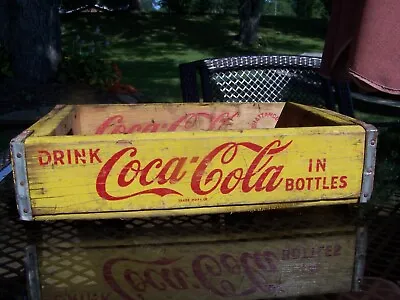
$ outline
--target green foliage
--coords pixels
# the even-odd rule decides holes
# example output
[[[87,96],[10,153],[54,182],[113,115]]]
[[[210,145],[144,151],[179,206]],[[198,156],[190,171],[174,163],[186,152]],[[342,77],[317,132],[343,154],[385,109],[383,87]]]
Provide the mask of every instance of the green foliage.
[[[293,9],[293,0],[271,0],[266,2],[264,5],[264,13],[268,15],[292,16],[295,16],[295,12]]]
[[[128,84],[132,85],[149,97],[149,101],[164,102],[179,101],[181,97],[178,64],[211,57],[220,57],[238,55],[269,54],[293,54],[322,51],[325,33],[324,28],[326,24],[325,20],[301,20],[291,17],[281,17],[265,16],[261,18],[259,35],[261,40],[265,41],[260,46],[248,47],[241,47],[234,42],[234,36],[238,33],[239,24],[238,15],[220,15],[211,14],[203,16],[197,15],[185,16],[171,15],[159,12],[135,14],[134,18],[130,12],[117,12],[119,13],[62,15],[63,39],[64,50],[68,49],[68,54],[76,40],[76,33],[80,34],[82,39],[90,41],[96,26],[100,26],[102,31],[110,42],[110,46],[104,49],[119,66],[123,75],[121,84]],[[237,3],[232,8],[237,10]]]
[[[166,9],[170,12],[181,14],[185,14],[189,13],[192,2],[192,0],[161,0],[158,2],[160,6]]]
[[[327,19],[329,15],[331,0],[266,0],[264,7],[264,13],[268,15],[291,16],[296,16],[300,18],[306,19],[313,18],[320,18]]]
[[[332,0],[319,0],[319,1],[322,5],[324,10],[327,15],[330,15],[332,8]]]
[[[316,1],[314,0],[293,0],[293,9],[295,12],[297,17],[304,18],[311,18],[313,14],[314,7],[316,3]]]
[[[226,13],[237,13],[238,11],[238,1],[236,0],[213,0],[215,11],[211,11],[213,12]]]
[[[193,10],[200,13],[206,13],[210,10],[212,5],[212,1],[210,0],[196,0],[192,1],[192,10]]]
[[[86,42],[79,37],[79,34],[70,46],[71,47],[65,47],[63,54],[63,58],[58,70],[57,78],[60,82],[67,83],[74,82],[79,82],[102,88],[109,87],[116,80],[117,76],[113,70],[112,63],[106,50],[108,43],[106,39],[100,33],[98,29],[90,41]]]
[[[295,16],[302,18],[328,18],[332,0],[259,0],[265,2],[263,12],[268,15]],[[154,2],[161,6],[163,11],[167,11],[180,14],[199,13],[218,13],[222,14],[227,13],[237,13],[238,7],[238,0],[154,0]],[[62,0],[61,7],[65,9],[75,9],[85,5],[93,5],[96,3],[115,9],[126,6],[132,3],[132,0]],[[142,11],[153,11],[153,0],[141,0]]]
[[[68,10],[72,10],[86,5],[90,5],[92,6],[94,5],[99,1],[95,0],[61,0],[61,8]]]
[[[153,4],[153,0],[142,0],[141,3],[142,7],[142,11],[149,12],[154,11]]]
[[[108,8],[115,9],[129,5],[132,1],[128,0],[100,0],[99,3],[101,5],[107,6]]]
[[[158,0],[157,2],[164,10],[175,13],[184,14],[188,14],[192,13],[199,14],[214,13],[218,14],[231,13],[237,13],[238,9],[238,0]]]
[[[10,54],[2,44],[0,44],[0,79],[3,78],[8,77],[12,77],[13,73],[12,72],[11,60],[11,56]]]
[[[315,0],[313,7],[312,16],[314,18],[319,18],[328,19],[331,11],[331,0]]]

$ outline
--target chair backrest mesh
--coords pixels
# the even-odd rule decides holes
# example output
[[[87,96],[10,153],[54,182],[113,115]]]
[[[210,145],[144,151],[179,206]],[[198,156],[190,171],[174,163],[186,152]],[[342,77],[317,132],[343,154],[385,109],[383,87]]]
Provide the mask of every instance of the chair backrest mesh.
[[[215,59],[207,59],[204,62],[210,74],[213,101],[236,102],[277,102],[290,101],[299,102],[315,106],[325,106],[326,99],[323,94],[323,79],[317,72],[321,62],[320,58],[296,56],[244,56]]]

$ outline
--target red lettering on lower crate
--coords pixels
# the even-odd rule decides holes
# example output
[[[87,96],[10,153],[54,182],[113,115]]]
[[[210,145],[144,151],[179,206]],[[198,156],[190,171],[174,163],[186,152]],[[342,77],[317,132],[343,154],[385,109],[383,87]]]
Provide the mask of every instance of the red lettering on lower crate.
[[[320,245],[314,246],[302,247],[298,247],[283,249],[282,252],[281,259],[284,261],[288,260],[307,259],[319,257],[341,256],[342,245],[336,243],[334,244]]]
[[[172,258],[163,258],[152,260],[145,260],[129,258],[117,258],[106,261],[103,266],[103,277],[108,286],[123,299],[150,299],[153,292],[170,293],[187,291],[193,294],[193,289],[201,290],[205,293],[227,299],[260,293],[266,295],[279,293],[283,291],[279,281],[279,258],[273,251],[250,251],[234,255],[226,253],[214,254],[198,254],[188,259],[183,256]],[[227,286],[232,287],[227,290]],[[238,276],[241,280],[237,281]]]

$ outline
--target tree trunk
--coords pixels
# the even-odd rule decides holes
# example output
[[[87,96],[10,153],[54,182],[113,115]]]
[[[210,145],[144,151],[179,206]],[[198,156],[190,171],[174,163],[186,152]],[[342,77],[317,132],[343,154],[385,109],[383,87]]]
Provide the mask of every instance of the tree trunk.
[[[48,82],[56,72],[61,56],[61,41],[60,20],[58,10],[59,4],[59,0],[18,0],[20,1],[9,0],[8,13],[10,17],[8,31],[7,44],[12,56],[12,64],[15,81],[19,84],[31,86],[37,84]]]
[[[262,7],[263,0],[239,0],[239,7],[240,27],[239,40],[242,44],[246,45],[250,45],[254,43],[257,39],[257,35],[259,23],[261,15]]]

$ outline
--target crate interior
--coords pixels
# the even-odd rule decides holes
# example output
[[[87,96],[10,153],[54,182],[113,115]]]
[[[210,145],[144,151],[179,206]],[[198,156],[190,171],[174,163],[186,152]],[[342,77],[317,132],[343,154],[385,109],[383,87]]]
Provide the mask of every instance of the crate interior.
[[[354,124],[340,115],[328,115],[312,108],[288,102],[286,103],[243,103],[181,104],[157,104],[135,105],[79,105],[69,107],[69,111],[58,117],[59,121],[53,129],[42,135],[88,135],[111,134],[148,133],[183,131],[209,131],[265,129],[299,127],[336,126]]]

